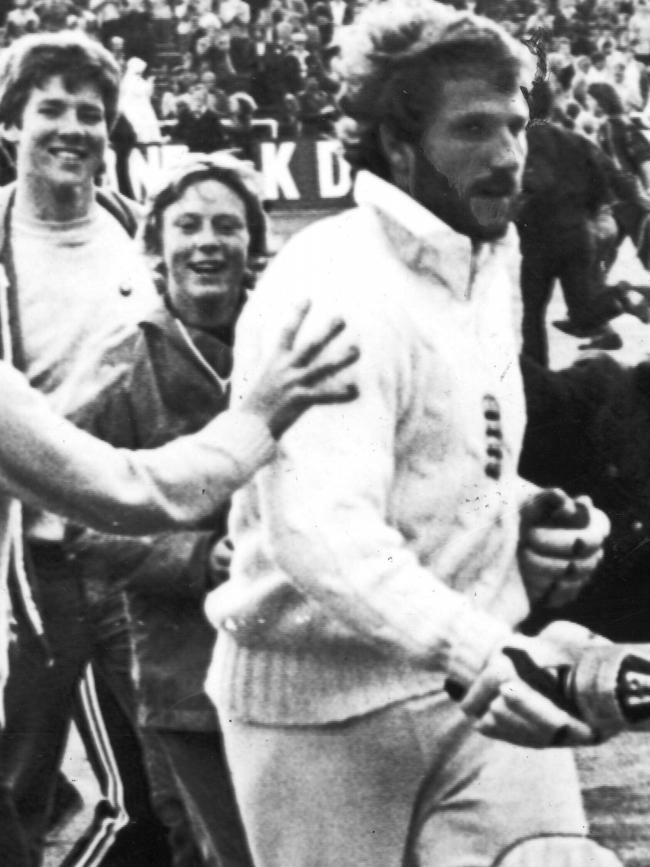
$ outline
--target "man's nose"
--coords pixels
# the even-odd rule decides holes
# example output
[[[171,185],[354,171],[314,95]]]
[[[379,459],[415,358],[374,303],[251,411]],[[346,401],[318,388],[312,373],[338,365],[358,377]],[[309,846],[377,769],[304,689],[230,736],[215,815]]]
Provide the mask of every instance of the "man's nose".
[[[496,138],[493,149],[492,156],[492,168],[496,168],[513,172],[518,172],[523,168],[526,152],[525,140],[523,135],[513,134],[509,129],[505,128]]]

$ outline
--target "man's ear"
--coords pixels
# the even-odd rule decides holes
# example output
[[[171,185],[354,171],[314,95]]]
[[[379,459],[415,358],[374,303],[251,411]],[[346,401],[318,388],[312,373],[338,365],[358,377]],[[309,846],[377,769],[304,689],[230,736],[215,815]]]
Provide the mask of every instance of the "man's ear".
[[[397,137],[387,124],[382,123],[379,128],[379,137],[383,154],[389,164],[393,183],[401,189],[408,191],[413,159],[413,146]]]

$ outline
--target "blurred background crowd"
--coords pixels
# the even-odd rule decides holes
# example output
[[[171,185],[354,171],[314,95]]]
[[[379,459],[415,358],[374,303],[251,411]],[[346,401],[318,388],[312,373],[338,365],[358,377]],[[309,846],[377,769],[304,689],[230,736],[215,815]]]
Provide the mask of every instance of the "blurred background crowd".
[[[2,0],[0,7],[0,45],[6,45],[27,32],[80,29],[99,39],[115,56],[123,70],[122,120],[113,136],[118,142],[144,145],[166,141],[186,144],[191,151],[208,152],[230,146],[250,158],[256,141],[331,136],[339,113],[336,36],[340,28],[351,22],[365,0],[153,0]],[[646,65],[650,60],[650,3],[644,0],[503,0],[456,0],[456,4],[501,21],[514,35],[528,40],[534,52],[544,45],[547,76],[556,97],[555,116],[564,125],[595,137],[599,110],[588,93],[589,85],[606,83],[614,88],[625,110],[639,115],[639,123],[650,123]]]
[[[331,135],[338,111],[336,98],[340,85],[331,64],[336,52],[333,42],[337,29],[350,22],[359,3],[355,0],[310,3],[300,0],[131,0],[13,0],[0,4],[0,39],[6,45],[24,33],[78,28],[96,37],[113,53],[123,70],[122,102],[122,129],[115,134],[123,139],[128,138],[123,123],[126,118],[140,146],[165,140],[187,144],[191,151],[209,152],[225,147],[237,147],[247,156],[254,140]]]

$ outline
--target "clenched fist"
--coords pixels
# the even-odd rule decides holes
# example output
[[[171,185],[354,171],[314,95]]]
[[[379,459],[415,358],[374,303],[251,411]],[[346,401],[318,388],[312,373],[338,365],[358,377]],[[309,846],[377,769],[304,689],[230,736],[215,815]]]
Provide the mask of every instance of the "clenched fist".
[[[520,514],[520,541],[518,554],[520,571],[532,606],[559,607],[573,600],[590,578],[603,556],[602,546],[610,530],[610,524],[606,515],[594,506],[590,498],[583,496],[573,499],[559,489],[548,489],[537,494],[522,507]]]

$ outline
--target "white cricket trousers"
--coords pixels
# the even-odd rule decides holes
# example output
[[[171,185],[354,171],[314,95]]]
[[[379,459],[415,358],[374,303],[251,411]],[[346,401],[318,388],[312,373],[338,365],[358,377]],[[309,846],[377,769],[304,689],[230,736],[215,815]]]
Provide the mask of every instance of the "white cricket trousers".
[[[572,751],[555,749],[537,750],[516,747],[480,736],[444,693],[437,692],[340,723],[317,726],[281,727],[243,723],[221,715],[227,753],[237,797],[256,867],[489,867],[505,848],[521,839],[546,834],[588,834]]]

